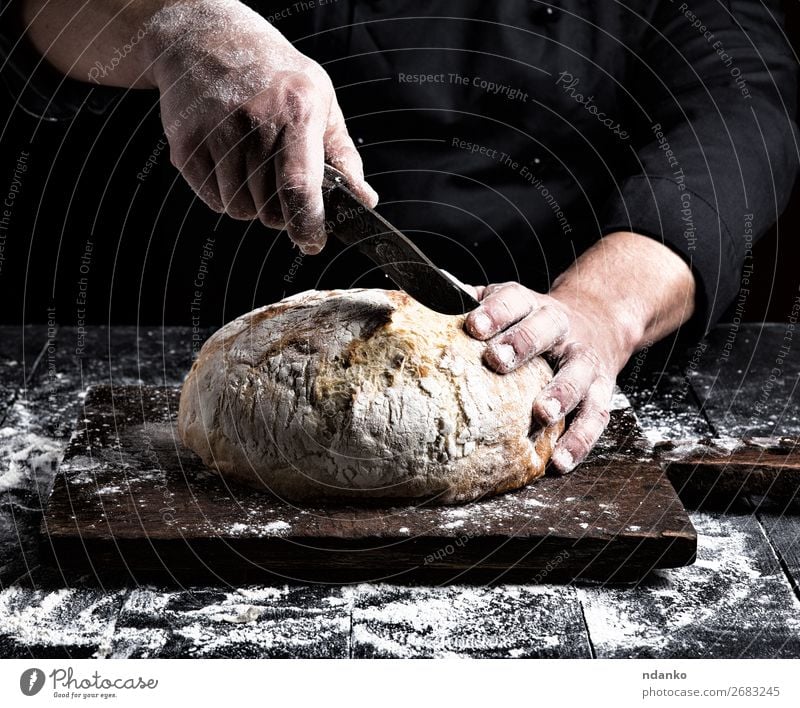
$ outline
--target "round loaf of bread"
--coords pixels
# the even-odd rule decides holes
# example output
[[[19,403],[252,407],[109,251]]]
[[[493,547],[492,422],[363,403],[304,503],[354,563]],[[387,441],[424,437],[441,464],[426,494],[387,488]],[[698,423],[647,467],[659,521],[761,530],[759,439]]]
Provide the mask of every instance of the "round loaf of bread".
[[[535,397],[553,376],[546,361],[538,357],[513,373],[499,376],[481,363],[485,345],[463,332],[464,316],[443,316],[424,307],[401,291],[353,289],[338,291],[308,291],[251,312],[225,325],[204,344],[183,386],[177,427],[183,442],[223,476],[296,501],[403,499],[430,499],[440,503],[458,503],[520,487],[542,475],[563,424],[531,432],[531,410]]]

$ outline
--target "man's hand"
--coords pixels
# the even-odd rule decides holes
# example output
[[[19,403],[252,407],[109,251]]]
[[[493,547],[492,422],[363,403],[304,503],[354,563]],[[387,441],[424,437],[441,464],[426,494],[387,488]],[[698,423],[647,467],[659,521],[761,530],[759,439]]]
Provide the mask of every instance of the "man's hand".
[[[373,207],[378,197],[364,180],[361,158],[348,134],[330,79],[322,67],[299,52],[262,17],[235,0],[221,0],[209,3],[188,2],[169,5],[155,14],[151,21],[152,75],[160,91],[162,120],[169,140],[171,160],[202,199],[213,209],[244,221],[258,218],[269,227],[286,227],[290,237],[306,253],[318,253],[325,244],[324,213],[321,189],[325,159],[344,173],[355,191]]]
[[[550,463],[558,472],[567,473],[587,456],[607,425],[616,376],[630,357],[645,341],[661,339],[688,319],[693,311],[694,279],[688,267],[678,255],[652,239],[632,233],[617,233],[607,236],[581,256],[571,268],[558,278],[549,294],[537,293],[515,282],[476,288],[481,306],[469,314],[465,323],[466,332],[487,343],[484,358],[485,364],[502,375],[516,369],[538,355],[545,355],[556,365],[555,377],[534,402],[532,414],[535,423],[546,426],[577,410],[574,419],[557,444]]]
[[[90,0],[77,3],[67,0],[22,0],[21,8],[29,39],[44,58],[64,74],[79,80],[132,88],[157,88],[160,92],[161,117],[170,146],[170,159],[206,204],[237,219],[260,219],[266,226],[287,228],[290,238],[307,253],[317,253],[325,243],[321,189],[325,159],[346,175],[353,190],[373,207],[378,197],[364,180],[361,160],[349,136],[329,78],[321,66],[299,52],[261,16],[237,0]],[[120,47],[127,47],[125,55],[109,71],[97,72],[97,64],[107,64]]]
[[[533,420],[543,427],[554,423],[580,406],[579,410],[568,429],[558,442],[552,457],[552,465],[561,472],[568,472],[587,455],[607,425],[616,375],[630,354],[612,330],[588,308],[575,308],[549,295],[537,293],[517,283],[511,282],[487,287],[478,293],[482,306],[469,314],[466,321],[467,331],[478,339],[488,341],[484,358],[486,365],[502,375],[515,370],[537,355],[545,353],[556,366],[556,376],[541,392],[533,405]]]

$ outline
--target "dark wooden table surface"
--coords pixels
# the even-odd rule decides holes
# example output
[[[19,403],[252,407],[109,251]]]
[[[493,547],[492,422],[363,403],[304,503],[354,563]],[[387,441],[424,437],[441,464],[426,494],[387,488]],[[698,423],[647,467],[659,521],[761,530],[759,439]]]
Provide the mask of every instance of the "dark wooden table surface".
[[[355,585],[266,585],[235,587],[105,587],[94,578],[65,579],[41,557],[39,525],[56,470],[88,386],[97,383],[179,385],[191,362],[192,332],[186,329],[93,328],[87,331],[33,326],[0,330],[0,657],[41,657],[405,657],[459,655],[485,657],[800,657],[800,513],[784,499],[763,500],[744,495],[724,505],[692,502],[691,517],[699,535],[698,561],[691,567],[653,573],[636,586],[569,585],[415,586],[380,583]],[[635,359],[619,379],[651,441],[758,436],[800,436],[800,345],[781,324],[718,327],[701,346],[688,352],[681,366],[648,368],[647,356]]]

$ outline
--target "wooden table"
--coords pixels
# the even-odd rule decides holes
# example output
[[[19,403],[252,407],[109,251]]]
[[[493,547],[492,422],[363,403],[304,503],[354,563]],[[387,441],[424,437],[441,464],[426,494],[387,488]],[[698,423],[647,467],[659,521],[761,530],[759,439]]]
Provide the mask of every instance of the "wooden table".
[[[567,585],[421,586],[383,584],[214,587],[122,587],[98,584],[94,577],[67,581],[42,561],[38,528],[55,473],[87,387],[95,383],[179,385],[191,361],[192,332],[187,329],[92,328],[86,332],[35,326],[0,330],[0,657],[187,657],[397,657],[462,655],[483,657],[800,657],[800,512],[783,502],[740,495],[721,504],[718,497],[686,493],[694,505],[690,516],[699,534],[698,562],[685,569],[657,571],[636,586]],[[643,428],[652,441],[734,436],[800,436],[800,360],[795,347],[783,357],[784,324],[718,327],[701,346],[688,352],[682,368],[649,371],[640,357],[620,376],[619,385],[633,402]]]

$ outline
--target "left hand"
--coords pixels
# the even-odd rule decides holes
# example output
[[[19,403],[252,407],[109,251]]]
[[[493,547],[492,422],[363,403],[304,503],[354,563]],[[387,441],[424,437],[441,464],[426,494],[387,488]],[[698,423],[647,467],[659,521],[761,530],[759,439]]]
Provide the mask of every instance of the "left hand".
[[[583,301],[578,305],[568,297],[559,298],[555,290],[548,295],[535,292],[515,282],[476,287],[481,306],[467,315],[465,329],[470,335],[488,343],[484,357],[486,365],[501,374],[513,371],[538,355],[546,354],[556,365],[556,376],[541,392],[533,404],[533,419],[543,426],[550,425],[577,409],[574,419],[555,447],[550,465],[561,473],[568,473],[587,456],[609,422],[611,400],[617,375],[633,352],[624,335],[604,313],[608,311],[601,302]]]

